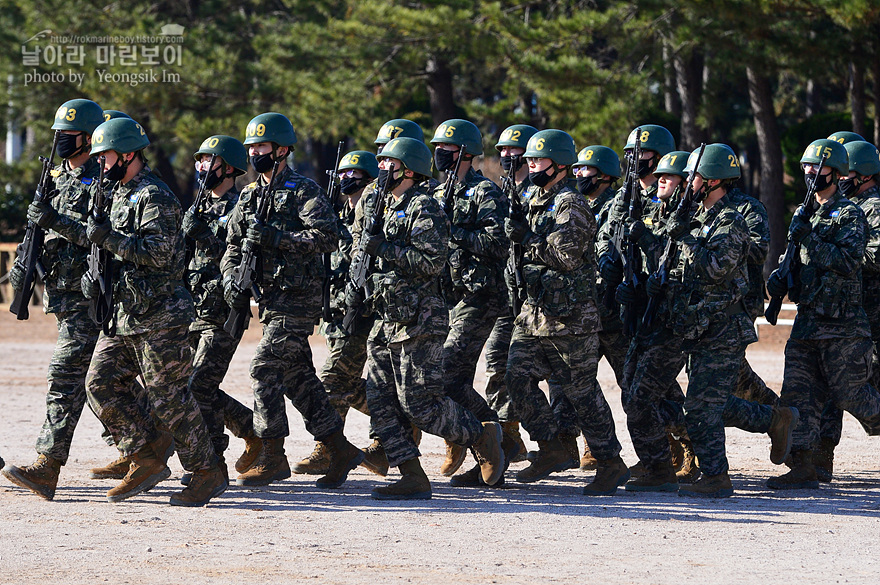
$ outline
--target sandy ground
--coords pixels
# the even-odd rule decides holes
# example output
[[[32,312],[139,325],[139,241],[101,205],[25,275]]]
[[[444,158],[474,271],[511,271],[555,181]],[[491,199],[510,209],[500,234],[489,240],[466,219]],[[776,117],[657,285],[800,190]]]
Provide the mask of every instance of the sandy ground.
[[[434,500],[415,503],[375,502],[368,497],[371,489],[385,480],[358,468],[340,490],[319,490],[306,475],[263,489],[232,488],[204,509],[179,509],[166,505],[183,470],[175,457],[171,462],[173,477],[146,494],[118,504],[107,504],[104,494],[115,482],[88,480],[88,468],[111,461],[116,453],[100,440],[97,419],[87,410],[83,415],[54,502],[47,502],[0,479],[0,583],[262,583],[633,583],[747,584],[786,581],[802,583],[876,583],[880,572],[880,480],[877,442],[867,438],[849,414],[837,454],[835,482],[818,490],[778,494],[764,488],[764,479],[780,470],[768,461],[769,439],[732,429],[727,440],[736,497],[718,502],[620,491],[616,497],[588,499],[579,494],[593,473],[572,471],[535,484],[515,484],[499,490],[453,489],[439,473],[444,443],[431,435],[423,439],[423,464],[433,481]],[[55,340],[54,320],[36,312],[28,322],[15,322],[4,306],[0,312],[0,454],[9,462],[26,465],[34,459],[33,444],[44,416],[45,373]],[[776,334],[749,349],[752,366],[778,391],[782,375],[782,347]],[[223,388],[247,404],[251,402],[247,369],[259,332],[250,331],[235,358]],[[599,377],[614,412],[625,461],[636,462],[611,370],[602,362]],[[292,435],[285,446],[292,462],[307,454],[313,445],[298,414],[289,407]],[[356,444],[367,445],[368,418],[352,411],[345,432]],[[314,361],[321,364],[327,351],[317,336],[313,341]],[[244,443],[232,437],[228,459],[238,457]],[[485,384],[482,371],[476,387]]]

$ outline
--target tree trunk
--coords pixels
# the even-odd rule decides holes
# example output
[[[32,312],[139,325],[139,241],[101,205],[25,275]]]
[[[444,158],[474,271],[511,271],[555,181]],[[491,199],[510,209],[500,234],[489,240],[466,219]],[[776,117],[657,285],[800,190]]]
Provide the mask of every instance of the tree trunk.
[[[851,75],[850,82],[851,119],[853,131],[861,135],[865,135],[865,73],[863,65],[857,63],[853,61],[850,66]]]
[[[693,150],[701,141],[701,132],[697,125],[697,117],[701,101],[703,84],[703,59],[701,54],[694,52],[690,56],[685,56],[679,53],[673,59],[676,76],[676,83],[681,104],[681,134],[678,146],[681,150]]]
[[[456,117],[455,110],[452,73],[446,61],[439,57],[430,57],[426,65],[427,83],[432,119],[435,127],[447,120]]]
[[[757,71],[753,66],[748,66],[747,73],[749,95],[760,153],[760,176],[758,192],[752,194],[762,201],[768,211],[771,240],[769,253],[765,265],[765,273],[778,266],[778,259],[784,250],[786,241],[785,208],[783,185],[783,160],[770,80],[765,73]]]
[[[815,114],[818,113],[820,100],[817,86],[813,79],[808,79],[806,83],[805,108],[805,117],[809,118]]]
[[[678,98],[676,83],[675,67],[672,55],[673,53],[668,41],[664,40],[662,43],[662,50],[664,81],[664,104],[666,112],[677,117],[681,117],[681,104]]]

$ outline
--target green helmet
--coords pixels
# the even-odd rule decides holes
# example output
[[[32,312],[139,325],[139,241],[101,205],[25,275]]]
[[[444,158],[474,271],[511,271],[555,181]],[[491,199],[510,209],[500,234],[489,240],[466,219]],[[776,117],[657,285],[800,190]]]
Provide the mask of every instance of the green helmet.
[[[356,150],[345,154],[341,160],[339,166],[339,171],[354,169],[364,171],[370,178],[377,178],[379,169],[376,156],[369,151]]]
[[[268,112],[259,115],[253,118],[247,126],[245,139],[243,144],[246,145],[264,142],[271,142],[281,146],[293,146],[297,141],[296,133],[289,119],[280,113]]]
[[[691,153],[684,151],[672,151],[662,156],[658,163],[657,167],[653,174],[658,177],[664,174],[668,174],[686,177],[687,175],[686,167]]]
[[[849,172],[849,166],[847,150],[842,144],[834,140],[828,139],[818,139],[809,144],[800,160],[801,163],[819,164],[824,156],[826,156],[825,165],[837,171],[842,176],[847,176]]]
[[[443,143],[464,146],[465,152],[472,155],[480,155],[483,153],[482,138],[480,131],[472,122],[461,119],[451,119],[444,122],[438,126],[430,143],[435,144]]]
[[[725,144],[720,143],[706,144],[702,158],[696,172],[706,179],[732,179],[741,177],[741,171],[737,157],[732,148]],[[689,156],[684,171],[688,173],[694,170],[700,149],[696,148]]]
[[[597,168],[600,173],[617,178],[621,176],[619,157],[615,151],[605,146],[597,145],[592,145],[584,148],[578,153],[576,162],[571,166],[575,167],[588,166]]]
[[[392,119],[382,125],[374,142],[377,146],[387,144],[390,140],[400,137],[407,137],[419,140],[424,140],[424,135],[420,126],[411,120],[405,119]]]
[[[103,110],[103,121],[107,121],[112,119],[121,118],[130,118],[129,114],[116,110]]]
[[[571,136],[566,132],[555,129],[546,129],[538,132],[529,139],[523,158],[548,158],[557,164],[568,166],[573,165],[577,160],[575,144]]]
[[[517,147],[525,149],[529,139],[539,130],[529,125],[521,124],[517,124],[507,127],[501,134],[495,148],[500,151],[502,147]]]
[[[626,141],[625,150],[635,149],[636,132],[639,131],[639,140],[641,144],[641,149],[655,151],[661,156],[667,154],[675,149],[675,142],[670,132],[665,128],[661,126],[652,124],[645,124],[634,129],[629,135]]]
[[[247,151],[240,141],[230,136],[224,135],[215,135],[205,139],[193,156],[197,160],[204,154],[215,155],[220,157],[237,171],[236,175],[247,173],[248,161]]]
[[[96,128],[92,136],[92,142],[91,155],[111,150],[121,154],[136,152],[141,150],[150,144],[149,140],[141,125],[130,118],[116,118],[102,123]]]
[[[401,137],[390,140],[385,146],[377,158],[379,159],[388,158],[393,158],[401,161],[407,169],[429,178],[432,174],[432,156],[430,150],[423,141],[407,137]]]
[[[84,132],[89,135],[93,134],[95,128],[103,122],[103,112],[100,106],[93,101],[86,99],[75,99],[66,102],[60,106],[56,112],[54,122],[50,129],[57,130],[63,130]]]
[[[860,135],[854,132],[848,131],[839,131],[831,134],[828,138],[829,140],[833,140],[841,144],[845,145],[851,142],[860,141],[865,141],[865,139]]]
[[[849,171],[855,171],[858,175],[865,176],[871,176],[880,174],[880,151],[872,144],[865,141],[854,141],[843,144],[848,156],[849,166]]]

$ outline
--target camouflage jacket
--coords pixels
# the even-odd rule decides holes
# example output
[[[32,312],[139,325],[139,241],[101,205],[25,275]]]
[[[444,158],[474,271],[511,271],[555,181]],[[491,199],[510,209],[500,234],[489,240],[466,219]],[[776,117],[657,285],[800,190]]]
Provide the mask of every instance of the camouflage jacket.
[[[504,220],[510,211],[508,201],[495,184],[473,169],[469,169],[462,181],[456,182],[453,188],[452,209],[448,219],[451,223],[448,262],[448,281],[444,276],[443,285],[447,301],[451,306],[466,296],[479,292],[495,295],[502,285],[504,265],[508,257],[509,243],[504,233]],[[439,184],[432,193],[443,209],[445,202],[445,184]]]
[[[514,309],[514,292],[516,289],[516,283],[514,259],[511,249],[509,245],[507,259],[504,269],[504,280],[508,290],[508,306],[511,313]],[[526,197],[527,191],[531,184],[527,175],[522,182],[516,184],[515,195],[518,199],[522,208],[523,213],[526,214],[528,209],[528,200]],[[520,302],[524,301],[525,292],[524,285],[519,292],[520,296]],[[511,209],[509,195],[505,194],[508,198],[508,209]]]
[[[747,255],[747,268],[749,279],[749,291],[744,301],[751,319],[755,320],[764,313],[765,285],[763,269],[770,248],[770,232],[768,215],[765,208],[761,202],[734,187],[729,193],[732,202],[735,207],[745,219],[749,232],[749,243]]]
[[[193,252],[185,273],[187,285],[195,304],[197,319],[191,326],[191,330],[198,331],[223,326],[230,310],[224,299],[220,261],[226,248],[227,223],[239,197],[238,191],[233,187],[220,197],[210,197],[207,202],[207,208],[202,211],[202,217],[209,225],[212,234],[202,240],[189,243]]]
[[[852,196],[851,201],[859,206],[865,214],[868,225],[867,241],[862,268],[863,292],[863,305],[871,327],[872,336],[875,340],[880,339],[880,188],[875,186],[862,193]]]
[[[868,227],[865,214],[860,207],[836,192],[830,200],[820,206],[811,219],[812,231],[801,244],[799,250],[799,264],[795,266],[794,286],[789,292],[789,298],[799,306],[790,337],[797,339],[823,339],[847,337],[870,337],[870,328],[862,303],[861,265],[865,255]]]
[[[254,275],[264,295],[260,303],[260,318],[265,324],[278,315],[290,318],[306,330],[317,324],[321,311],[321,287],[324,271],[321,255],[336,249],[339,236],[332,207],[322,188],[286,165],[275,179],[276,188],[270,203],[267,224],[285,233],[280,247],[276,249],[264,248],[259,252],[261,273]],[[241,247],[249,225],[254,222],[259,197],[265,185],[261,177],[243,189],[227,224],[227,248],[221,262],[221,270],[225,278],[240,264],[242,256]]]
[[[614,309],[610,309],[604,301],[607,293],[607,284],[597,271],[596,277],[597,301],[602,331],[611,332],[622,328],[619,312],[615,302]],[[615,196],[615,190],[610,186],[595,197],[587,200],[590,210],[594,216],[597,227],[597,240],[594,245],[598,256],[598,233],[607,222],[611,211],[612,202]]]
[[[82,293],[80,280],[87,268],[87,259],[92,245],[86,237],[86,226],[93,189],[99,174],[99,166],[94,158],[90,158],[77,169],[70,169],[66,161],[50,172],[58,193],[50,202],[59,214],[57,223],[53,229],[46,232],[41,260],[47,272],[43,298],[44,310],[48,313],[56,313],[86,309],[89,305]]]
[[[337,225],[340,235],[339,245],[336,251],[332,252],[330,259],[330,303],[332,318],[330,323],[322,323],[322,333],[329,338],[340,338],[349,336],[342,326],[342,321],[346,311],[345,298],[345,289],[354,251],[352,232],[354,224],[356,220],[358,207],[351,207],[347,196],[342,195],[345,199],[343,207],[338,213],[338,221]],[[368,324],[362,323],[358,325],[368,328],[372,321]]]
[[[746,266],[749,234],[745,219],[735,208],[728,193],[708,209],[699,205],[691,223],[691,231],[680,239],[680,255],[678,265],[670,274],[670,303],[669,314],[673,316],[672,331],[690,342],[698,342],[701,349],[717,346],[722,348],[755,342],[757,338],[743,302],[749,286]]]
[[[524,246],[523,276],[527,291],[525,303],[515,322],[528,336],[557,336],[590,334],[599,331],[599,317],[595,297],[595,283],[596,267],[594,247],[596,228],[595,220],[584,197],[561,180],[548,191],[533,185],[527,190],[528,208],[528,223],[534,235]]]
[[[614,228],[626,219],[628,212],[628,207],[623,204],[624,196],[624,187],[620,187],[608,205],[606,219],[599,228],[596,239],[596,251],[597,257],[610,252],[612,246],[611,241],[614,235]],[[653,210],[660,203],[656,194],[658,186],[656,181],[646,189],[641,189],[641,199],[643,206],[642,218],[650,217]]]
[[[113,191],[110,218],[113,230],[102,246],[119,260],[115,273],[114,299],[116,305],[117,335],[140,334],[190,324],[195,317],[192,298],[183,281],[185,257],[184,235],[181,231],[182,211],[179,201],[166,185],[146,167],[128,183],[118,184]]]

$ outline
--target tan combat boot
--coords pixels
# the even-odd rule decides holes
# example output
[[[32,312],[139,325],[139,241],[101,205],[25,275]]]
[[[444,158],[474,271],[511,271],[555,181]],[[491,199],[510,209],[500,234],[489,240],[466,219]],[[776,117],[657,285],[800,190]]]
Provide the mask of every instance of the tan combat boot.
[[[618,487],[624,485],[630,479],[631,475],[630,470],[619,455],[611,459],[598,459],[598,464],[596,473],[592,482],[583,488],[583,494],[590,496],[605,496],[614,495]]]
[[[39,454],[35,462],[28,466],[20,468],[12,465],[2,468],[2,474],[11,482],[21,487],[27,488],[46,500],[53,500],[58,478],[62,464],[60,460],[54,459],[43,454]]]
[[[495,422],[483,422],[483,432],[477,440],[471,447],[481,468],[481,476],[486,485],[496,485],[501,478],[505,469],[505,456],[502,448],[503,432],[499,423]]]
[[[506,435],[516,441],[519,448],[518,452],[513,456],[509,458],[511,463],[525,461],[528,450],[522,438],[520,431],[520,425],[518,421],[507,421],[501,423],[502,429]]]
[[[797,408],[775,406],[773,409],[770,427],[767,433],[771,440],[771,445],[770,458],[771,462],[778,465],[783,464],[791,449],[793,429],[797,426],[799,415]]]
[[[672,465],[675,472],[679,471],[684,463],[684,451],[682,442],[675,438],[672,434],[667,432],[667,438],[670,448]]]
[[[89,475],[90,479],[120,479],[124,478],[128,471],[132,460],[131,457],[125,456],[120,451],[120,456],[113,462],[103,467],[95,468],[91,468]]]
[[[194,472],[188,485],[180,492],[171,496],[169,504],[173,506],[198,507],[206,505],[210,499],[221,494],[227,489],[229,482],[223,470],[226,461],[222,463],[206,469],[198,470]]]
[[[598,461],[592,454],[588,445],[584,439],[584,451],[580,458],[580,469],[584,471],[595,470],[598,465]]]
[[[371,493],[371,498],[379,500],[424,500],[431,499],[431,488],[429,480],[421,466],[418,458],[414,458],[399,465],[398,469],[402,476],[399,480],[391,484],[374,488]]]
[[[822,438],[818,448],[813,455],[813,463],[816,470],[818,482],[827,483],[831,482],[833,478],[833,471],[834,451],[836,447],[836,443],[832,440],[828,438]]]
[[[541,480],[547,477],[552,473],[566,470],[570,468],[572,463],[571,457],[569,453],[558,439],[554,439],[547,441],[538,441],[539,449],[535,458],[528,467],[518,472],[516,476],[516,481],[522,483],[529,483]]]
[[[243,486],[262,486],[291,477],[291,472],[284,448],[284,437],[272,439],[262,439],[263,446],[254,465],[247,471],[239,475],[236,481],[236,485]]]
[[[639,461],[629,468],[630,474],[632,478],[640,477],[646,473],[646,469],[644,465],[641,461]]]
[[[570,458],[569,469],[575,469],[579,468],[580,451],[577,441],[578,435],[572,435],[560,434],[559,439]]]
[[[690,484],[696,481],[699,477],[701,472],[697,464],[696,457],[691,440],[682,438],[680,442],[682,447],[683,457],[681,467],[675,471],[679,483]]]
[[[692,485],[682,486],[679,489],[679,496],[687,497],[708,498],[722,498],[731,497],[734,492],[731,481],[727,472],[723,472],[719,474],[709,476],[705,475],[699,480]]]
[[[624,487],[626,491],[653,492],[673,492],[678,491],[679,486],[675,470],[671,461],[666,461],[655,465],[647,466],[647,470],[645,474],[626,483]]]
[[[446,457],[440,468],[442,475],[447,476],[451,476],[460,468],[466,457],[467,453],[467,448],[464,446],[458,445],[447,440],[446,442]]]
[[[294,465],[292,471],[297,474],[322,475],[326,474],[330,467],[330,459],[327,447],[324,443],[317,441],[311,454]]]
[[[364,451],[365,456],[360,465],[372,472],[383,477],[387,476],[389,465],[384,449],[378,439],[374,439],[373,441]]]
[[[251,435],[243,438],[245,442],[245,450],[238,459],[235,464],[235,471],[240,474],[249,470],[255,463],[262,449],[262,441],[254,435]]]
[[[791,471],[783,475],[768,479],[767,486],[772,489],[818,489],[819,483],[815,466],[813,463],[813,452],[810,450],[800,450],[791,452],[792,460],[792,464]]]
[[[316,486],[325,489],[332,489],[340,487],[345,481],[349,472],[357,467],[365,458],[365,453],[349,442],[340,430],[324,440],[330,459],[330,465],[326,475],[316,480]]]
[[[170,432],[161,429],[157,438],[149,444],[150,447],[155,455],[163,461],[166,465],[171,456],[174,454],[175,448],[173,437]]]
[[[128,472],[121,483],[107,492],[108,501],[116,503],[148,490],[170,476],[171,472],[164,460],[156,455],[149,446],[132,455],[132,462]]]

